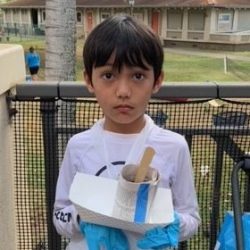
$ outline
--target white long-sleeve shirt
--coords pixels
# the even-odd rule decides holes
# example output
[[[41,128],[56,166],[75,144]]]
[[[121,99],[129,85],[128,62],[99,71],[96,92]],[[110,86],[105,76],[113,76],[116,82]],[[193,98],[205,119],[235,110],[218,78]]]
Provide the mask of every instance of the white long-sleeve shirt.
[[[160,186],[171,189],[172,193],[174,209],[178,214],[180,218],[181,236],[182,241],[187,239],[197,232],[200,221],[196,194],[194,185],[191,160],[188,146],[183,136],[168,130],[160,128],[154,124],[150,118],[146,117],[146,125],[149,131],[139,138],[139,134],[119,134],[103,130],[103,121],[99,121],[90,129],[75,135],[69,140],[60,169],[56,192],[53,221],[58,233],[71,239],[68,249],[88,250],[85,240],[80,231],[77,219],[77,212],[74,206],[69,199],[69,190],[76,172],[81,172],[93,175],[116,179],[125,163],[129,163],[138,164],[145,147],[149,146],[153,147],[156,153],[150,165],[157,169],[160,175]],[[129,241],[131,250],[137,250],[136,241],[142,236],[132,232],[124,231]],[[143,143],[140,147],[137,146]]]

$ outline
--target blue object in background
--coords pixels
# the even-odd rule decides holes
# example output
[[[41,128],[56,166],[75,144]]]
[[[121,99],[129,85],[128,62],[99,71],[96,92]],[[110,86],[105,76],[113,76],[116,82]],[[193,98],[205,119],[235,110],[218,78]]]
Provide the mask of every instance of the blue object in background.
[[[222,223],[221,228],[216,245],[214,250],[237,250],[236,243],[235,229],[233,213],[231,212],[227,212],[224,218],[223,225]],[[245,250],[250,250],[250,213],[244,213],[242,217],[244,236],[244,240]]]

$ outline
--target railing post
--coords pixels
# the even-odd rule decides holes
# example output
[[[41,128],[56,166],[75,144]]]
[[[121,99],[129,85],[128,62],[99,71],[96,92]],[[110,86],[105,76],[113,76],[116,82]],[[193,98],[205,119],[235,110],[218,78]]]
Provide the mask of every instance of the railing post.
[[[47,223],[48,245],[49,250],[61,250],[61,237],[57,233],[53,224],[53,208],[55,196],[55,192],[58,173],[58,139],[56,128],[56,117],[57,109],[55,99],[49,99],[51,100],[41,101],[40,109],[42,116],[43,142],[44,146],[45,168],[45,175],[46,197],[46,205]]]
[[[189,148],[191,154],[192,146],[192,139],[194,137],[190,134],[186,134],[185,137],[186,140]],[[187,250],[188,248],[188,242],[186,241],[182,242],[179,244],[179,249],[182,250]]]
[[[239,178],[239,171],[241,170],[245,171],[246,174],[248,178],[247,181],[249,180],[250,168],[250,158],[247,154],[243,159],[234,166],[231,177],[232,189],[233,206],[234,218],[235,233],[236,237],[236,242],[237,250],[244,250],[245,248],[245,242],[244,238],[246,234],[244,234],[243,222],[242,217],[244,210],[242,212],[241,205],[241,196]],[[250,198],[248,197],[244,197],[248,199]],[[249,183],[246,184],[249,185]]]
[[[244,233],[242,221],[242,215],[240,197],[240,190],[238,176],[239,171],[244,165],[244,161],[240,161],[239,163],[235,165],[233,169],[231,178],[232,190],[233,206],[234,216],[235,232],[236,238],[236,242],[237,250],[244,250]]]
[[[244,205],[243,210],[246,212],[250,212],[250,172],[248,168],[248,173],[246,177],[245,189],[244,196]],[[248,158],[248,165],[250,160],[250,155],[246,153],[245,158]]]
[[[223,147],[224,141],[224,137],[221,133],[221,135],[217,135],[213,137],[214,139],[217,143],[216,156],[216,160],[214,178],[213,192],[212,199],[212,206],[210,230],[210,250],[213,250],[217,239],[217,235],[216,235],[218,227],[219,212],[220,204],[221,184],[222,173],[223,159],[223,154],[224,152]]]
[[[246,181],[245,187],[244,200],[244,211],[249,212],[250,212],[250,175],[249,175],[245,178],[247,178]]]

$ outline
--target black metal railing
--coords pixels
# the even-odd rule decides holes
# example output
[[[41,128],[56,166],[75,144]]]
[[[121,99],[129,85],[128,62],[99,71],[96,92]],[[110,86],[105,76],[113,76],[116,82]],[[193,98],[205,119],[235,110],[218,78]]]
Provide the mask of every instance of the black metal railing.
[[[24,38],[37,37],[45,36],[45,26],[44,24],[36,25],[29,24],[11,23],[0,23],[0,36],[3,41],[4,39],[8,41],[11,37],[16,37],[20,39]]]
[[[87,129],[98,119],[102,116],[102,112],[95,100],[81,83],[55,83],[47,84],[41,83],[33,84],[22,84],[17,86],[15,95],[9,97],[11,101],[11,109],[15,149],[15,171],[16,213],[18,240],[18,249],[41,249],[60,250],[65,248],[67,240],[60,237],[55,231],[52,221],[52,214],[57,176],[67,141],[74,134]],[[230,177],[233,165],[239,161],[242,156],[250,152],[250,86],[242,84],[234,85],[218,85],[214,83],[206,83],[202,84],[171,84],[165,85],[159,93],[153,97],[146,112],[161,126],[170,129],[184,135],[189,145],[192,156],[193,168],[198,199],[202,221],[198,234],[182,245],[182,249],[213,249],[224,213],[228,210],[232,210],[231,189]],[[242,176],[240,184],[242,188],[241,201],[246,210],[250,208],[244,198],[249,197],[249,184],[248,179]]]

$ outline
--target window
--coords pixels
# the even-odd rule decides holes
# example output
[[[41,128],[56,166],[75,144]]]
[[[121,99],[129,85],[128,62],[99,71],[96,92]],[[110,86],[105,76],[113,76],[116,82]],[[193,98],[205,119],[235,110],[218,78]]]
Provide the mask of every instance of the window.
[[[182,11],[176,10],[172,10],[172,9],[167,11],[167,28],[170,29],[177,30],[181,30],[182,28]]]
[[[110,17],[110,13],[101,13],[101,21],[100,19],[101,22]]]
[[[77,16],[76,20],[77,18],[77,23],[82,23],[82,13],[81,12],[77,12],[76,16]]]
[[[191,11],[191,9],[188,13],[188,28],[189,30],[202,31],[204,30],[205,20],[205,13],[203,11],[199,10],[195,10]]]
[[[218,17],[219,22],[223,22],[226,23],[230,22],[231,18],[231,14],[229,13],[225,13],[227,14],[219,14],[219,19]]]
[[[218,32],[231,32],[232,30],[232,13],[230,13],[226,12],[228,13],[223,12],[225,13],[218,13]]]

